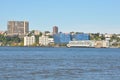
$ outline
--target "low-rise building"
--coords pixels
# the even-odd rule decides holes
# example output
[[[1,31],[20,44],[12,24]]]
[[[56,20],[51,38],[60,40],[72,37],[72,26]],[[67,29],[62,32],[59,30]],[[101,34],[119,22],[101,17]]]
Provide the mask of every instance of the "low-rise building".
[[[120,38],[120,35],[116,36],[119,38]]]
[[[47,46],[51,43],[55,43],[54,42],[53,38],[48,38],[50,37],[46,36],[42,35],[44,36],[39,37],[39,42],[40,46]]]
[[[33,46],[31,45],[35,44],[35,36],[30,36],[32,37],[25,36],[24,39],[24,46]]]
[[[109,41],[101,40],[103,41],[95,41],[95,47],[98,48],[108,48],[109,46]]]
[[[34,35],[39,35],[40,33],[40,31],[38,30],[34,30]]]
[[[108,33],[104,34],[104,37],[107,38],[111,38],[112,36],[112,34],[106,34]]]

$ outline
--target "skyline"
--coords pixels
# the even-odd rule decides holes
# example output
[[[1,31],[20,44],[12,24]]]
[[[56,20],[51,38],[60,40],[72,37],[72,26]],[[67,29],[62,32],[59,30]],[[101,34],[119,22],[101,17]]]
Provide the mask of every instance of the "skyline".
[[[26,0],[14,0],[10,1],[6,0],[0,0],[0,8],[1,12],[0,19],[0,30],[7,30],[7,21],[29,21],[30,25],[30,27],[29,25],[30,30],[36,30],[45,31],[47,30],[52,31],[52,27],[54,26],[58,26],[59,28],[59,33],[60,31],[65,32],[69,32],[74,31],[92,33],[92,32],[109,33],[120,33],[120,11],[119,12],[120,4],[119,6],[120,1],[118,0],[99,0],[101,1],[93,0],[62,0],[58,1],[54,0],[36,0],[32,1]]]

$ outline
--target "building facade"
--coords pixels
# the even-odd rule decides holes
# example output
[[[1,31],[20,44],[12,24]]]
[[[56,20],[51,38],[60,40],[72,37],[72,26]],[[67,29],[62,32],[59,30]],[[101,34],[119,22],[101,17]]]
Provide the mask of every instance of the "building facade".
[[[55,26],[53,28],[53,34],[58,34],[58,28],[59,27]]]
[[[58,34],[53,35],[54,41],[54,43],[59,44],[65,44],[69,43],[70,40],[71,42],[71,35],[70,34],[60,33]]]
[[[20,35],[26,35],[29,31],[29,22],[25,21],[8,21],[7,29],[8,29],[7,33],[9,36]]]
[[[49,38],[48,36],[42,36],[40,37],[39,38],[39,42],[40,46],[47,46],[51,43],[55,43],[54,42],[53,38]]]
[[[34,35],[40,35],[40,31],[38,30],[34,30]]]
[[[25,36],[24,39],[24,46],[32,46],[35,42],[35,36],[30,36],[32,37]]]
[[[76,34],[72,35],[72,39],[73,41],[84,40],[90,40],[90,35],[88,34],[82,33],[78,33],[80,34]]]
[[[99,41],[95,41],[95,47],[98,48],[108,48],[109,46],[109,41],[101,40]]]

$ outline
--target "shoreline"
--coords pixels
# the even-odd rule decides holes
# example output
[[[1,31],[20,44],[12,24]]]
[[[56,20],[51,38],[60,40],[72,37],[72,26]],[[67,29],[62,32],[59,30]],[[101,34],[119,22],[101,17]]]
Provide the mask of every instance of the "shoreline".
[[[102,49],[105,48],[109,48],[107,49],[112,48],[120,48],[120,47],[69,47],[63,46],[57,47],[59,46],[55,47],[47,46],[42,47],[44,46],[0,46],[1,47],[21,47],[25,48],[23,47],[28,48],[99,48],[97,49],[102,48]]]

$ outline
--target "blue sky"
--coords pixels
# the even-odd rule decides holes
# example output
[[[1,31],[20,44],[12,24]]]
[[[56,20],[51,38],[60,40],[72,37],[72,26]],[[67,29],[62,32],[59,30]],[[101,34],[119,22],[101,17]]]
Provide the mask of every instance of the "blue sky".
[[[59,27],[59,31],[66,32],[74,31],[85,32],[91,32],[110,33],[120,33],[120,0],[0,0],[0,30],[7,30],[7,21],[12,20],[21,21],[25,20],[29,21],[30,25],[30,30],[34,29],[35,30],[45,31],[47,30],[52,31],[52,27],[55,25]]]

